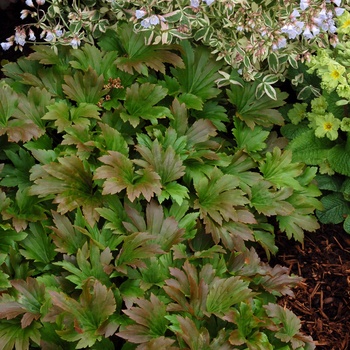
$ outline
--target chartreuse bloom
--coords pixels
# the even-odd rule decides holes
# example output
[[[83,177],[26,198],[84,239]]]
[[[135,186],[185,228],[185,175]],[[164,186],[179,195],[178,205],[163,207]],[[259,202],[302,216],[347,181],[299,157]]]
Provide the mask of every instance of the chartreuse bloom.
[[[340,129],[345,132],[350,132],[350,118],[344,117],[346,118],[343,118],[341,122]]]
[[[302,121],[306,116],[307,103],[298,103],[294,104],[293,108],[288,111],[288,116],[292,124],[296,125]]]
[[[315,136],[319,138],[326,137],[330,138],[328,139],[333,140],[337,139],[338,135],[338,130],[340,126],[341,122],[339,119],[335,118],[333,114],[331,113],[327,113],[324,115],[317,115],[317,117],[315,120],[315,125],[316,127],[315,132]]]
[[[327,71],[323,74],[322,75],[322,81],[321,85],[325,90],[330,91],[334,90],[340,84],[348,84],[344,75],[345,71],[345,67],[338,63],[334,62],[333,64],[333,62],[329,64]]]
[[[311,109],[313,113],[319,114],[323,114],[326,112],[328,105],[328,104],[324,96],[319,96],[311,101]]]
[[[342,15],[338,17],[338,34],[350,34],[350,14],[348,11],[344,11]]]
[[[350,88],[349,84],[339,84],[336,90],[339,96],[340,97],[345,99],[350,100]],[[349,77],[348,78],[349,80]]]

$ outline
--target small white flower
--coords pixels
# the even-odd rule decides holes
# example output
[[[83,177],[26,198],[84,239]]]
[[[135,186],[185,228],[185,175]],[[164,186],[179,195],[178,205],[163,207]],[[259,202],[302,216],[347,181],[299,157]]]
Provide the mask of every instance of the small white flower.
[[[44,5],[45,4],[45,0],[36,0],[37,4],[40,6]]]
[[[144,17],[147,13],[146,11],[142,10],[136,10],[135,13],[136,18],[139,19]]]
[[[25,40],[26,38],[26,34],[24,30],[16,30],[14,39],[16,43],[17,44],[21,46],[24,46],[26,42]]]
[[[294,19],[301,16],[300,15],[300,14],[298,10],[294,9],[290,16],[293,20]]]
[[[2,49],[5,51],[9,49],[13,44],[12,40],[11,42],[2,42],[1,45]]]
[[[29,40],[31,41],[35,41],[36,39],[35,35],[32,29],[30,29],[29,32]]]
[[[205,1],[208,6],[209,6],[216,0],[204,0],[204,3]]]
[[[77,36],[75,37],[71,40],[70,45],[75,49],[77,49],[80,45],[80,40]]]
[[[336,6],[340,6],[341,4],[341,0],[333,0],[333,2]]]
[[[20,12],[21,14],[20,18],[23,20],[24,19],[30,14],[30,11],[26,9],[25,9]]]
[[[25,3],[27,6],[31,7],[35,7],[32,0],[26,0]]]
[[[153,15],[149,17],[149,21],[151,25],[155,25],[159,24],[159,18],[155,15]]]

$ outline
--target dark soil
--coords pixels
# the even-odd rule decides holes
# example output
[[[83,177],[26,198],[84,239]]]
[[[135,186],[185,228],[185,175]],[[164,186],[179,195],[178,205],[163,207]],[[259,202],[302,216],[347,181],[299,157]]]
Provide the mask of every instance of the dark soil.
[[[303,282],[294,290],[295,298],[285,297],[280,300],[280,304],[285,306],[299,316],[302,322],[302,329],[305,334],[312,336],[319,350],[343,350],[350,349],[350,235],[344,232],[341,226],[325,225],[315,233],[307,233],[303,245],[299,243],[294,243],[283,236],[278,239],[279,251],[273,262],[289,267],[291,272],[304,278]]]

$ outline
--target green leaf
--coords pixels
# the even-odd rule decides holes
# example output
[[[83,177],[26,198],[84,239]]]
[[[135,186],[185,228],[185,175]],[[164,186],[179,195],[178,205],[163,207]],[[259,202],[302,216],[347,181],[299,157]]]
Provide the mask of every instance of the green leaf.
[[[253,129],[249,128],[246,124],[241,121],[237,119],[234,122],[235,127],[232,131],[234,138],[237,143],[237,148],[244,151],[248,153],[253,152],[257,152],[262,150],[266,148],[266,144],[265,142],[270,133],[259,126],[255,126]]]
[[[182,46],[185,52],[184,58],[185,68],[171,68],[171,72],[181,85],[181,92],[191,94],[196,96],[204,101],[216,97],[220,92],[220,90],[216,88],[215,81],[221,77],[218,71],[221,67],[222,63],[213,59],[210,55],[210,51],[202,46],[200,46],[194,50],[193,49],[188,41],[182,41]]]
[[[243,85],[232,84],[230,90],[226,90],[229,100],[236,108],[236,116],[245,122],[249,127],[253,129],[255,124],[267,127],[275,125],[283,125],[284,119],[278,110],[274,108],[280,107],[285,104],[284,100],[288,95],[276,89],[276,100],[266,95],[263,96],[259,99],[256,98],[255,93],[258,82],[253,83],[249,82],[242,82]]]
[[[77,286],[77,288],[81,288],[88,279],[93,278],[110,287],[111,283],[109,278],[110,266],[109,266],[112,259],[112,255],[109,248],[107,248],[101,252],[97,245],[91,242],[90,245],[86,242],[81,249],[78,249],[76,259],[76,265],[69,261],[68,257],[63,261],[55,262],[54,264],[62,267],[71,273],[66,278]]]
[[[110,69],[113,63],[117,57],[117,52],[110,52],[100,51],[97,47],[92,45],[86,44],[79,50],[72,50],[71,53],[76,60],[70,61],[70,64],[73,68],[85,71],[88,71],[90,67],[99,75],[102,75],[106,77],[107,73]]]
[[[144,259],[148,259],[155,255],[164,253],[164,251],[160,248],[158,244],[153,243],[155,237],[147,232],[136,232],[126,237],[125,237],[123,245],[117,257],[115,262],[116,270],[124,274],[128,273],[127,272],[126,266],[139,267],[145,267]]]
[[[203,109],[203,102],[201,98],[191,93],[183,93],[178,96],[178,100],[180,103],[184,103],[188,109],[192,109],[201,110]]]
[[[0,127],[6,127],[8,121],[12,116],[18,105],[18,98],[17,94],[13,91],[11,87],[4,82],[3,81],[0,85]]]
[[[57,331],[61,338],[71,342],[78,342],[75,349],[80,349],[93,346],[97,341],[101,341],[106,331],[109,317],[115,312],[116,306],[116,302],[112,290],[103,285],[97,280],[90,279],[83,285],[82,292],[78,301],[69,297],[65,294],[52,291],[49,292],[54,306],[59,310],[62,310],[73,322],[67,329]]]
[[[207,312],[206,302],[208,294],[208,285],[213,281],[216,272],[210,264],[203,266],[199,272],[196,267],[187,260],[183,265],[182,270],[174,267],[170,267],[170,274],[174,277],[166,280],[163,289],[175,303],[169,304],[167,308],[168,311],[175,311],[177,312],[182,311],[194,316],[197,318],[202,318]]]
[[[311,337],[304,336],[301,334],[299,332],[301,325],[300,319],[291,311],[279,305],[270,303],[264,307],[269,317],[271,317],[276,325],[280,325],[282,327],[275,333],[275,337],[286,343],[291,343],[293,350],[304,346],[308,343],[312,343]]]
[[[289,147],[293,153],[293,160],[295,161],[304,162],[310,165],[319,165],[327,158],[329,162],[329,150],[333,144],[331,141],[326,138],[317,138],[315,135],[314,130],[309,130],[299,135],[290,142]]]
[[[88,68],[87,72],[81,73],[83,72],[78,71],[73,75],[65,75],[64,78],[66,84],[63,85],[63,90],[67,97],[79,103],[84,103],[97,104],[100,100],[107,92],[104,88],[104,79],[102,75],[98,76],[96,72],[92,68]]]
[[[55,103],[48,107],[49,112],[45,114],[42,118],[44,120],[53,120],[58,132],[66,131],[67,128],[73,125],[77,125],[79,126],[86,127],[90,125],[90,118],[99,120],[100,119],[98,111],[99,108],[95,105],[90,103],[80,103],[77,108],[67,104],[67,101],[63,100]]]
[[[9,161],[14,165],[6,164],[0,173],[1,180],[0,183],[1,186],[10,187],[17,187],[22,190],[31,185],[29,178],[29,172],[31,168],[35,163],[34,159],[29,152],[25,151],[23,148],[19,148],[17,153],[11,150],[3,150]]]
[[[121,117],[124,122],[130,122],[131,125],[135,127],[140,123],[140,119],[150,120],[153,125],[157,124],[159,118],[171,117],[171,112],[167,107],[159,106],[154,106],[167,95],[167,90],[159,85],[147,83],[140,85],[135,82],[132,86],[126,89],[126,96],[124,105],[128,113],[121,112]]]
[[[145,168],[150,168],[160,176],[162,185],[175,181],[182,177],[185,173],[185,168],[182,161],[179,156],[175,153],[174,148],[170,146],[165,149],[159,142],[157,139],[153,141],[149,148],[148,146],[141,137],[141,134],[138,138],[139,144],[134,147],[139,152],[143,159],[138,159],[133,162]]]
[[[324,209],[323,211],[317,210],[316,213],[321,223],[328,224],[338,224],[344,221],[345,217],[350,214],[350,207],[349,202],[344,199],[343,193],[330,193],[332,194],[324,195],[321,199]]]
[[[118,193],[125,189],[128,197],[132,202],[142,194],[148,202],[156,194],[161,194],[161,189],[160,176],[155,172],[148,168],[135,171],[131,160],[130,160],[122,154],[111,150],[108,155],[103,156],[98,159],[105,164],[107,164],[96,169],[94,179],[107,179],[103,185],[103,190],[102,195]]]
[[[209,287],[209,291],[206,303],[207,312],[219,314],[223,314],[229,311],[232,306],[238,303],[247,299],[252,296],[252,291],[248,287],[249,283],[242,280],[240,276],[235,276],[223,279],[216,278]]]
[[[2,350],[14,350],[12,349],[21,350],[25,350],[29,349],[29,344],[33,342],[39,346],[40,344],[40,330],[39,332],[40,324],[36,322],[25,328],[22,328],[20,322],[17,320],[12,320],[6,321],[2,320],[0,323],[0,346]]]
[[[131,74],[135,72],[148,76],[148,68],[159,71],[165,75],[165,67],[164,63],[168,63],[177,67],[183,67],[183,62],[180,56],[170,50],[174,49],[178,50],[180,48],[175,45],[171,46],[165,45],[148,45],[148,34],[141,32],[135,33],[132,23],[119,25],[116,32],[107,31],[110,41],[110,37],[115,38],[121,51],[119,56],[115,62],[118,68]]]
[[[255,184],[251,188],[251,204],[258,212],[263,214],[267,216],[280,215],[285,216],[289,215],[294,211],[294,207],[289,203],[285,199],[291,196],[293,192],[293,189],[284,187],[278,191],[272,189],[273,185],[269,182],[262,180]]]
[[[329,150],[328,157],[327,159],[331,168],[336,172],[343,175],[350,176],[350,153],[343,144],[338,144]]]
[[[45,134],[44,122],[41,118],[46,112],[46,107],[53,103],[52,96],[46,89],[42,89],[31,87],[26,95],[18,95],[18,106],[14,111],[12,117],[7,122],[7,124],[0,128],[0,135],[8,134],[7,135],[10,142],[17,142],[21,141],[26,142],[32,139],[36,139]]]
[[[128,325],[117,333],[118,336],[135,344],[146,343],[154,338],[163,337],[167,329],[168,320],[165,318],[166,314],[166,306],[158,297],[151,293],[149,300],[139,298],[135,299],[135,303],[138,305],[122,311],[136,323],[134,324]]]
[[[174,202],[181,206],[183,202],[185,199],[189,199],[189,193],[188,195],[189,190],[188,188],[174,181],[169,183],[168,183],[164,186],[163,187],[162,192],[158,197],[159,202],[161,203],[166,199],[172,198]]]
[[[218,168],[214,168],[208,178],[204,177],[194,184],[198,198],[194,202],[194,209],[199,209],[201,218],[203,219],[206,225],[206,232],[210,233],[212,225],[222,226],[224,221],[245,221],[241,214],[244,214],[238,210],[250,201],[245,196],[244,192],[237,188],[238,184],[238,180],[234,175],[223,174]],[[251,217],[248,221],[254,220]]]
[[[54,162],[42,166],[34,171],[31,177],[35,184],[30,189],[30,194],[39,196],[39,198],[51,198],[51,195],[54,195],[54,203],[58,204],[57,210],[60,214],[64,214],[81,206],[84,214],[88,222],[92,225],[99,218],[98,214],[95,210],[100,204],[100,197],[95,190],[91,171],[89,165],[76,156],[71,156],[58,158],[58,163]]]
[[[77,253],[78,249],[82,247],[86,243],[87,239],[76,227],[72,225],[72,224],[67,216],[60,215],[56,212],[52,211],[52,216],[55,226],[51,226],[50,228],[53,232],[51,237],[56,247],[55,250],[58,252],[67,254],[71,255]],[[79,224],[76,220],[75,225]]]
[[[50,238],[45,229],[41,223],[29,223],[29,232],[27,236],[20,244],[23,249],[19,250],[22,255],[27,259],[31,259],[38,262],[48,265],[53,261],[56,254],[54,247]]]
[[[267,180],[273,183],[279,188],[283,186],[291,187],[294,189],[299,190],[302,188],[300,184],[296,178],[302,174],[303,169],[304,165],[301,163],[294,163],[292,160],[292,152],[289,150],[282,152],[279,148],[275,147],[272,153],[268,152],[266,155],[266,159],[264,163],[261,164],[259,168],[263,175],[265,180]]]

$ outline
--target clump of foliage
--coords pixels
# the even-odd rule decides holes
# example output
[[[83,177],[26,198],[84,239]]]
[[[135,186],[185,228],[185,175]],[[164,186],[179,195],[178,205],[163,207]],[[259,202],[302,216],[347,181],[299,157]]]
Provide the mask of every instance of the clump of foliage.
[[[265,81],[271,88],[276,81],[283,80],[286,68],[290,65],[296,68],[299,61],[304,61],[318,48],[324,48],[337,43],[335,20],[344,10],[340,1],[278,0],[233,1],[217,0],[146,1],[142,0],[127,1],[123,0],[52,0],[43,12],[44,0],[25,0],[28,7],[22,11],[22,18],[33,17],[35,26],[27,25],[17,28],[15,35],[2,45],[5,49],[14,44],[20,50],[27,40],[35,40],[34,26],[40,28],[40,38],[53,45],[60,44],[78,47],[82,41],[92,44],[107,30],[114,27],[122,20],[133,22],[135,31],[144,31],[151,33],[148,44],[165,44],[176,43],[185,38],[200,42],[210,48],[212,52],[217,54],[217,59],[222,59],[233,68],[240,69],[245,80],[254,80],[260,77],[263,72],[271,76]]]
[[[97,46],[85,45],[78,50],[58,46],[56,52],[45,46],[35,46],[33,54],[3,67],[7,77],[0,85],[0,211],[2,219],[0,227],[0,343],[3,349],[38,347],[45,349],[176,349],[314,349],[313,341],[300,333],[300,320],[291,312],[276,303],[278,296],[289,294],[301,278],[288,275],[288,269],[278,266],[272,267],[261,261],[255,249],[260,244],[269,256],[277,251],[274,241],[275,226],[289,237],[302,241],[304,230],[315,231],[319,226],[312,212],[321,205],[316,198],[320,193],[313,183],[316,169],[293,161],[291,151],[284,149],[285,141],[272,131],[273,125],[283,125],[283,118],[276,108],[283,105],[286,95],[277,89],[275,100],[266,95],[257,100],[255,94],[258,83],[247,83],[239,78],[225,90],[217,88],[216,83],[222,63],[214,59],[204,47],[193,48],[187,41],[180,46],[144,45],[150,38],[148,33],[135,34],[132,25],[120,24],[117,30],[101,35]]]
[[[306,97],[305,100],[291,106],[285,111],[285,116],[290,123],[281,129],[283,134],[291,140],[289,147],[293,152],[293,159],[314,166],[318,166],[319,170],[317,177],[319,187],[323,192],[322,202],[324,207],[324,211],[317,211],[317,215],[320,221],[326,224],[331,223],[335,224],[344,223],[344,229],[350,233],[350,205],[349,201],[350,187],[350,167],[349,144],[350,120],[348,106],[350,99],[350,88],[349,81],[350,63],[349,46],[348,42],[350,33],[349,19],[350,15],[346,10],[339,18],[338,25],[339,44],[332,50],[320,50],[309,62],[303,74],[310,81],[301,83],[304,87],[301,92],[301,97]],[[311,91],[318,95],[312,96]]]

